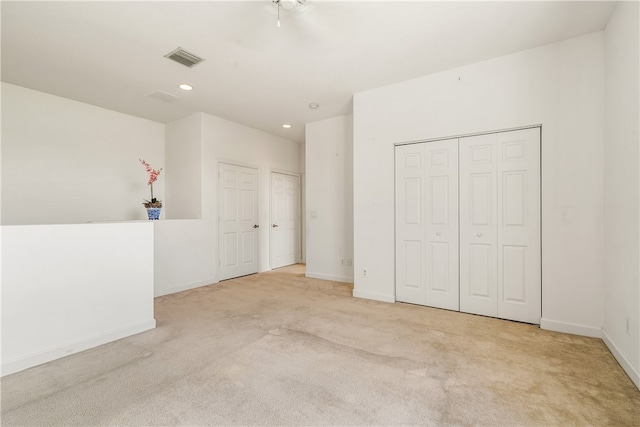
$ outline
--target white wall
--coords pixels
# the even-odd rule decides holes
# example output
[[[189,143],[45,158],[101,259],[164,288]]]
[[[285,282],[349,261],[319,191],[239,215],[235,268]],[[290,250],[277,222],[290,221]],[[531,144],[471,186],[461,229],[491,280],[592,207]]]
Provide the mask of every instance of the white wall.
[[[616,8],[605,31],[606,61],[606,104],[605,125],[606,131],[604,175],[605,194],[604,205],[604,236],[605,290],[603,336],[609,347],[638,387],[640,387],[640,285],[639,277],[640,267],[640,206],[639,93],[639,50],[639,7],[637,2],[622,2]],[[630,324],[629,334],[625,329],[628,317]]]
[[[200,176],[192,188],[199,188],[200,194],[196,195],[191,192],[185,202],[192,207],[201,206],[200,219],[159,221],[156,225],[156,277],[155,296],[162,295],[218,282],[217,195],[218,183],[218,162],[225,161],[258,168],[259,177],[260,271],[270,270],[269,242],[270,228],[270,171],[300,172],[299,145],[294,142],[207,114],[198,113],[184,119],[167,124],[167,155],[179,150],[183,141],[189,141],[189,161],[166,160],[174,167],[188,169],[191,161],[200,166]],[[187,178],[168,172],[167,177],[167,187],[176,190],[193,180],[192,175]],[[175,200],[169,193],[167,199],[167,206],[173,204]],[[188,211],[182,210],[181,215],[190,215]],[[199,133],[200,139],[196,147],[195,141]],[[180,181],[174,186],[174,177]]]
[[[202,131],[198,115],[193,115],[166,125],[165,147],[166,163],[166,172],[165,176],[166,188],[166,198],[168,203],[165,203],[166,219],[201,219],[201,176],[202,172],[201,161],[201,149]]]
[[[2,376],[14,372],[156,327],[155,326],[153,303],[153,223],[148,220],[134,223],[19,226],[2,226]]]
[[[2,219],[4,225],[81,223],[91,221],[146,219],[146,213],[142,201],[150,197],[147,174],[138,159],[144,159],[157,169],[164,167],[164,124],[154,122],[2,82]],[[164,199],[164,182],[162,174],[154,186],[154,193],[158,199]]]
[[[210,222],[202,220],[165,220],[163,221],[154,221],[155,237],[154,244],[155,248],[154,273],[155,278],[154,295],[158,296],[182,291],[218,282],[216,275],[215,249],[216,245],[212,234]]]
[[[353,282],[353,266],[348,265],[353,259],[353,115],[347,115],[307,124],[306,129],[306,210],[307,276],[316,278],[349,282]]]
[[[225,161],[258,168],[259,184],[259,223],[260,227],[259,264],[260,271],[270,270],[270,193],[271,171],[300,173],[299,152],[299,144],[261,131],[207,114],[202,113],[203,146],[202,151],[203,172],[202,179],[203,218],[210,221],[218,217],[217,207],[218,177],[217,179],[218,162]],[[217,242],[217,222],[213,221],[215,233],[212,237]]]
[[[554,330],[599,336],[602,323],[603,274],[602,249],[604,102],[604,33],[600,32],[358,94],[354,97],[354,192],[355,296],[394,302],[394,143],[509,128],[542,123],[542,226],[543,299],[542,326]],[[362,276],[363,268],[367,270],[367,279]]]

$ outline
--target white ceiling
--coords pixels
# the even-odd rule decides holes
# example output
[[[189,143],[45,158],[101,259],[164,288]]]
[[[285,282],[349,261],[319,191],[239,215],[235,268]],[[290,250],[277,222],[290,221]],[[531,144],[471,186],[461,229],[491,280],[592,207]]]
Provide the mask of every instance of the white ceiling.
[[[304,142],[304,124],[350,112],[352,95],[358,92],[604,29],[615,6],[614,2],[575,1],[561,2],[477,2],[387,1],[381,2],[308,0],[302,8],[281,15],[281,28],[276,27],[277,10],[270,0],[253,1],[65,2],[2,1],[2,77],[3,81],[157,121],[168,122],[199,112],[205,112],[299,142]],[[203,57],[207,60],[191,69],[163,57],[178,46]],[[179,101],[169,102],[146,96],[157,89],[179,96]],[[183,82],[195,86],[192,92],[183,92],[176,86]],[[310,102],[320,103],[320,108],[312,111],[307,107]],[[291,129],[282,129],[284,122],[294,125]]]

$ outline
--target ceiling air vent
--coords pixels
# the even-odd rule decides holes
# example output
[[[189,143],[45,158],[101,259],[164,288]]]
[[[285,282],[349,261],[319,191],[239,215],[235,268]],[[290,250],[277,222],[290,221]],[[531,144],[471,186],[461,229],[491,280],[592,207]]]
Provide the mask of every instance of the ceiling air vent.
[[[204,59],[179,47],[165,56],[167,58],[175,61],[190,68],[198,64],[204,60]]]
[[[157,90],[155,91],[150,93],[145,96],[152,98],[157,99],[164,102],[169,103],[180,101],[179,97],[167,92],[161,90]]]

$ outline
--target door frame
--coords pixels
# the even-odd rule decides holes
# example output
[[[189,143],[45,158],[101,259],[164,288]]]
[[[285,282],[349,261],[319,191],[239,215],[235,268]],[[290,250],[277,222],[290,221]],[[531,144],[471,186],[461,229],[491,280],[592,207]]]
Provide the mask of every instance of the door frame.
[[[544,209],[543,196],[544,192],[543,159],[544,150],[543,149],[543,124],[536,124],[517,127],[483,131],[449,136],[407,141],[393,143],[394,155],[393,161],[394,163],[394,302],[398,302],[396,294],[396,287],[395,278],[397,273],[396,268],[396,263],[397,255],[395,247],[395,242],[397,238],[397,232],[396,228],[397,220],[395,209],[396,194],[395,189],[397,173],[396,166],[396,152],[395,148],[399,146],[433,142],[452,139],[508,132],[536,128],[540,128],[540,160],[539,165],[540,171],[540,190],[539,194],[540,200],[540,283],[541,287],[540,292],[540,323],[542,323],[543,317],[544,285],[544,262],[543,255],[544,241],[543,237],[544,233],[544,226],[543,215]]]
[[[272,192],[273,186],[273,173],[292,176],[296,177],[298,180],[298,194],[297,198],[298,212],[298,217],[296,223],[296,234],[297,247],[295,257],[295,263],[299,263],[301,261],[302,241],[302,232],[301,228],[302,216],[302,207],[301,203],[302,199],[302,173],[294,172],[278,169],[270,168],[269,171],[269,256],[270,270],[273,270],[273,248],[272,229],[271,224],[273,224],[273,216],[272,218],[273,208]]]
[[[220,223],[221,213],[221,199],[222,195],[220,191],[221,177],[221,165],[223,164],[247,168],[256,170],[257,185],[256,191],[257,197],[256,203],[257,219],[259,227],[257,235],[258,243],[257,253],[258,267],[258,273],[261,271],[260,266],[260,250],[261,234],[260,230],[261,226],[260,221],[260,168],[256,165],[249,164],[221,158],[217,158],[216,169],[215,175],[216,183],[216,195],[215,199],[216,207],[214,232],[217,236],[214,254],[215,260],[218,262],[215,264],[216,274],[216,278],[220,281],[221,259],[220,249],[222,238]]]
[[[518,127],[508,128],[497,130],[490,130],[456,135],[424,139],[400,142],[393,143],[395,154],[395,146],[415,144],[432,142],[451,139],[457,139],[476,136],[509,132],[528,129],[540,128],[541,132],[541,142],[542,140],[542,124],[531,125]],[[394,170],[395,173],[395,167]]]

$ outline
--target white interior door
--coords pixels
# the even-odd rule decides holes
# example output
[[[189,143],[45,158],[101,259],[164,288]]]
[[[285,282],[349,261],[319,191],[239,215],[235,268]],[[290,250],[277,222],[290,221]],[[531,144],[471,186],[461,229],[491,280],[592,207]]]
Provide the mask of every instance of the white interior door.
[[[538,324],[541,314],[540,189],[540,128],[522,130],[470,137],[460,139],[460,311]]]
[[[457,139],[407,145],[396,147],[396,300],[406,302],[454,310],[459,310],[458,257],[458,153]]]
[[[498,194],[497,218],[498,230],[498,305],[498,317],[531,323],[539,324],[541,315],[541,268],[540,209],[540,128],[534,128],[496,134],[498,166],[497,182]]]
[[[425,268],[426,300],[426,305],[453,310],[459,310],[458,209],[458,139],[447,140],[425,143],[425,180],[426,202],[425,206],[426,222],[426,264]]]
[[[272,172],[271,177],[271,262],[272,269],[294,264],[298,261],[300,242],[299,234],[300,222],[300,181],[298,176]]]
[[[496,133],[471,137],[461,138],[459,142],[460,216],[460,311],[497,317],[497,212],[497,194]]]
[[[250,274],[258,273],[258,192],[258,177],[256,169],[229,164],[219,163],[219,279],[223,280]]]
[[[395,182],[396,190],[396,301],[425,305],[426,301],[425,280],[425,219],[424,208],[425,202],[424,179],[424,159],[425,143],[399,146],[395,147],[396,178]]]

